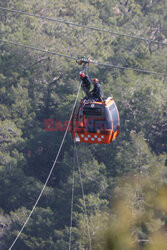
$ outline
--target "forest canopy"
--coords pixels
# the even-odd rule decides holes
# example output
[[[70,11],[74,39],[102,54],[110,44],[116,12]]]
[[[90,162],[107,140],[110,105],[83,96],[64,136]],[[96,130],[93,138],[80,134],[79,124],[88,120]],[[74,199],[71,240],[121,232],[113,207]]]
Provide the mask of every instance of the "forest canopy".
[[[45,131],[45,119],[52,119],[63,122],[68,121],[75,99],[80,80],[79,73],[81,69],[73,60],[3,42],[3,40],[30,46],[76,58],[80,56],[86,56],[105,64],[115,65],[123,69],[90,64],[89,73],[91,78],[97,77],[101,83],[105,98],[112,94],[119,110],[121,125],[119,137],[109,145],[87,144],[77,144],[78,162],[82,173],[77,171],[77,159],[74,159],[74,147],[70,131],[67,135],[56,165],[40,200],[35,210],[15,245],[13,249],[22,250],[28,250],[47,249],[52,250],[69,249],[72,189],[73,177],[75,177],[73,208],[73,226],[71,230],[71,249],[87,249],[116,250],[124,249],[165,250],[167,243],[167,170],[166,166],[167,142],[167,21],[167,0],[160,0],[117,0],[78,0],[43,0],[20,0],[6,1],[0,0],[0,7],[22,11],[36,15],[101,29],[112,32],[104,32],[71,25],[61,22],[57,22],[0,9],[0,53],[0,187],[0,249],[9,249],[31,211],[41,191],[50,171],[63,138],[64,131]],[[126,67],[165,74],[152,74],[125,69]],[[85,96],[81,90],[78,101]],[[84,200],[81,184],[81,175],[84,192]]]

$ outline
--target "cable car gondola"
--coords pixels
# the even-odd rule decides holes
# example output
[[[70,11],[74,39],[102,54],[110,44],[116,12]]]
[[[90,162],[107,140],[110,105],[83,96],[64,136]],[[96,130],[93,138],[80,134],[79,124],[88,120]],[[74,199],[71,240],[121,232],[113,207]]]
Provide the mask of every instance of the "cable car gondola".
[[[73,139],[77,142],[88,143],[109,144],[114,140],[115,140],[119,133],[120,126],[120,122],[118,110],[115,102],[112,97],[108,97],[105,101],[97,102],[93,100],[82,100],[80,103],[79,107],[76,107],[73,115],[72,122],[72,131]]]

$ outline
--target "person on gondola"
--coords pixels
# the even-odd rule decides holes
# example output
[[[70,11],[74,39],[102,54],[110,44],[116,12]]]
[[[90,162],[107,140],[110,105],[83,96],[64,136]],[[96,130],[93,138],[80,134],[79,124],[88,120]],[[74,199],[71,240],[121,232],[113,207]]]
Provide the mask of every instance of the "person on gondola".
[[[88,75],[87,75],[83,72],[80,73],[80,78],[82,83],[81,84],[82,88],[86,94],[86,97],[83,99],[89,99],[90,97],[90,91],[91,81]]]
[[[91,98],[95,100],[96,101],[103,101],[103,95],[101,85],[98,79],[96,78],[95,77],[93,81],[94,83],[94,87],[92,91],[90,92],[91,96]]]

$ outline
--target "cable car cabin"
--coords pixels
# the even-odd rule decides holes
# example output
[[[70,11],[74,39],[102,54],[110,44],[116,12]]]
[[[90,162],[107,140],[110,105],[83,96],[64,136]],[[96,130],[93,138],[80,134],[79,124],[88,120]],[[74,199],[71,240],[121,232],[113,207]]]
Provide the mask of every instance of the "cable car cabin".
[[[77,141],[75,142],[90,143],[108,144],[115,140],[119,133],[120,126],[120,122],[118,110],[116,105],[112,97],[109,97],[108,99],[103,102],[98,102],[89,100],[85,102],[81,101],[79,107],[76,107],[73,115],[72,122],[72,132],[73,138]]]

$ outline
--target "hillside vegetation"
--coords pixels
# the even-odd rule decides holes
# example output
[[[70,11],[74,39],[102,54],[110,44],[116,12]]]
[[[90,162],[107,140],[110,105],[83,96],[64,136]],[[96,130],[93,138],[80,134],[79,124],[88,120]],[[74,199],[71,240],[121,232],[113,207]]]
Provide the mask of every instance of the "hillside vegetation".
[[[84,189],[89,225],[88,231],[79,173],[75,170],[75,184],[71,249],[90,249],[89,230],[90,234],[92,249],[109,250],[141,249],[150,250],[165,250],[167,245],[167,171],[166,164],[167,142],[167,75],[143,73],[131,70],[112,68],[90,64],[89,71],[91,78],[97,77],[101,83],[105,98],[112,94],[119,110],[121,123],[121,130],[118,138],[109,145],[77,144],[78,155]],[[63,137],[64,131],[46,133],[44,119],[54,119],[63,123],[68,120],[75,100],[79,82],[79,72],[81,68],[73,60],[17,46],[0,41],[0,180],[0,249],[4,250],[9,248],[26,220],[39,195],[51,168]],[[143,69],[150,71],[167,73],[167,46],[161,43],[167,44],[167,0],[111,0],[43,0],[20,0],[6,1],[0,0],[0,6],[71,22],[92,26],[118,33],[147,38],[148,41],[88,29],[5,11],[0,9],[0,39],[28,45],[74,57],[83,56],[88,56],[100,62],[131,68]],[[15,245],[13,249],[18,250],[61,250],[69,249],[69,238],[71,207],[71,192],[73,177],[74,153],[72,137],[69,131],[49,182],[34,212]],[[80,92],[79,99],[83,98],[84,93]]]

